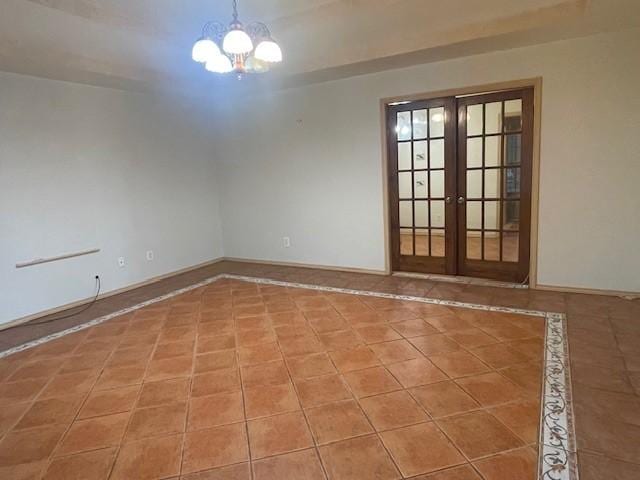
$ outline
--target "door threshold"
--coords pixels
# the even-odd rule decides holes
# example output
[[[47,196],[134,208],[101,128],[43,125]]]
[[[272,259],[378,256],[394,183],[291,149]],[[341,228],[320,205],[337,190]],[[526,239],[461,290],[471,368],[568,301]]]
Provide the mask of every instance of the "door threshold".
[[[392,272],[393,276],[408,278],[415,278],[445,282],[460,284],[491,287],[515,289],[528,289],[530,285],[524,284],[516,283],[470,277],[452,275],[432,274],[408,272]]]

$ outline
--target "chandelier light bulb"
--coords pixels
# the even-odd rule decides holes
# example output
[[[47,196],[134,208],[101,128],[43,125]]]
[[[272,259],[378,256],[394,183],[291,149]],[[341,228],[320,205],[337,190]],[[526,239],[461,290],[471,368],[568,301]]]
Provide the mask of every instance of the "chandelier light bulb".
[[[193,60],[199,63],[205,63],[216,56],[221,54],[218,46],[210,39],[206,38],[200,38],[194,45],[192,51],[192,56]]]
[[[253,49],[253,42],[246,32],[236,27],[228,32],[225,36],[223,42],[223,49],[226,53],[234,55],[242,55],[250,53]]]
[[[281,49],[277,43],[272,40],[264,40],[258,44],[255,51],[255,55],[256,59],[271,63],[277,63],[281,62],[283,57]]]
[[[219,54],[207,61],[205,66],[206,70],[216,73],[228,73],[233,70],[233,66],[230,59],[225,55]]]

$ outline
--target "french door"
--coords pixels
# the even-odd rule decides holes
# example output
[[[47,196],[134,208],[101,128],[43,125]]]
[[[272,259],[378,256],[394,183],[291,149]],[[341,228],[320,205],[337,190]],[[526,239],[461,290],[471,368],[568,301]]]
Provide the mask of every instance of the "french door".
[[[529,250],[531,199],[531,177],[533,134],[533,89],[524,89],[460,97],[450,97],[394,104],[387,107],[388,160],[392,269],[401,271],[461,275],[520,282],[526,280],[529,270]]]

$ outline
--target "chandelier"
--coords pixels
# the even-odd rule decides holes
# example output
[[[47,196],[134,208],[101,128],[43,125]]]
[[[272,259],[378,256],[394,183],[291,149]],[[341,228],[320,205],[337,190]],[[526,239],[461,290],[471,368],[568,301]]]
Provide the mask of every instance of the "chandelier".
[[[245,27],[238,19],[237,0],[233,0],[233,18],[228,27],[218,22],[209,22],[204,25],[201,36],[195,43],[192,50],[192,57],[194,61],[204,64],[207,71],[221,74],[236,73],[240,79],[244,74],[255,73],[263,73],[269,71],[271,65],[282,61],[282,52],[278,44],[272,39],[269,29],[264,23],[256,22],[249,24]]]

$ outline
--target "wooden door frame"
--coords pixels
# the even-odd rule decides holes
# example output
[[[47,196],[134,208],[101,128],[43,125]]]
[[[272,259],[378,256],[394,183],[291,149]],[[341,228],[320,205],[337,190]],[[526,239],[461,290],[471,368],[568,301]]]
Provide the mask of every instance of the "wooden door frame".
[[[393,103],[423,100],[452,96],[469,95],[526,88],[533,88],[534,96],[533,141],[533,150],[531,180],[531,213],[530,236],[530,263],[529,284],[530,288],[536,288],[538,284],[537,278],[538,264],[539,193],[540,171],[541,108],[542,104],[542,77],[533,78],[455,88],[443,90],[418,93],[382,98],[379,102],[380,110],[381,156],[383,200],[383,221],[385,260],[385,273],[389,274],[393,273],[391,266],[391,230],[388,181],[389,175],[388,167],[389,161],[388,155],[387,124],[386,114],[388,105]]]

